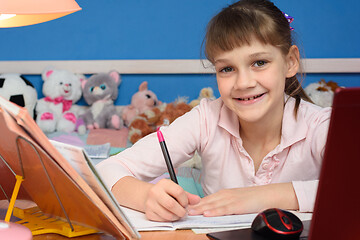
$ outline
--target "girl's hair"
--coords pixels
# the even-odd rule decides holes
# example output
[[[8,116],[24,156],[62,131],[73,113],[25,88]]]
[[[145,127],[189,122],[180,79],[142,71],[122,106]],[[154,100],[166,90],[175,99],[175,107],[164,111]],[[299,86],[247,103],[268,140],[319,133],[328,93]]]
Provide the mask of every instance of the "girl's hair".
[[[241,0],[225,8],[214,17],[210,21],[207,28],[207,32],[204,40],[205,46],[205,55],[210,62],[214,63],[214,57],[220,53],[232,50],[245,44],[250,45],[251,41],[254,37],[263,44],[270,44],[280,49],[285,56],[289,53],[290,48],[293,44],[289,22],[281,11],[271,2],[267,0]],[[296,100],[294,111],[295,117],[301,100],[311,101],[304,91],[296,75],[286,79],[284,92],[290,96],[294,97]]]

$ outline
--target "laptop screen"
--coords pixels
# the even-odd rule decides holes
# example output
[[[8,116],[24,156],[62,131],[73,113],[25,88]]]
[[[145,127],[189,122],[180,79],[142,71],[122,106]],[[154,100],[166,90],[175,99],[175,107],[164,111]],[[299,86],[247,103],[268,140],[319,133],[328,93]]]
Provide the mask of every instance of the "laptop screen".
[[[360,239],[360,88],[346,88],[337,90],[334,97],[333,107],[322,167],[320,174],[318,190],[309,236],[309,240],[328,239],[335,239],[348,240]]]

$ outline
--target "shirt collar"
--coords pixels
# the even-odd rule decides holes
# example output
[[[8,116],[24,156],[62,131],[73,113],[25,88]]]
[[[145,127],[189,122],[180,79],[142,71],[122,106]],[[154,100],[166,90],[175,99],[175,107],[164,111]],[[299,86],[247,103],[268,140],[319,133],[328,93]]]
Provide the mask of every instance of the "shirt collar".
[[[221,110],[220,111],[219,126],[221,127],[237,138],[240,138],[239,131],[239,123],[238,116],[233,112],[222,102]]]
[[[283,119],[282,124],[282,134],[280,146],[283,149],[305,138],[307,133],[306,128],[307,130],[306,122],[304,118],[303,112],[301,110],[301,106],[299,106],[297,114],[297,118],[295,118],[294,111],[294,107],[296,102],[295,98],[286,95],[285,98],[285,103]]]
[[[296,120],[294,113],[294,108],[296,100],[288,95],[285,95],[285,102],[284,113],[282,123],[282,134],[280,146],[279,146],[281,150],[305,138],[306,136],[306,122],[302,113],[299,105],[299,109]],[[220,111],[219,126],[227,131],[236,138],[240,138],[239,131],[239,123],[237,115],[233,112],[222,102],[221,110]]]

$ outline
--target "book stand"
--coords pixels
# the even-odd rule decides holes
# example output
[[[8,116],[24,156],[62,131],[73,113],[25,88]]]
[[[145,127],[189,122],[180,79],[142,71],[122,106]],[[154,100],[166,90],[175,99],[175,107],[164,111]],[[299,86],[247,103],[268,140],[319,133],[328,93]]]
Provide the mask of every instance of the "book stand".
[[[57,233],[68,237],[100,232],[112,235],[118,239],[139,239],[141,236],[133,226],[103,182],[83,150],[70,145],[64,147],[62,153],[54,146],[25,109],[0,97],[0,130],[1,134],[0,141],[0,199],[7,199],[11,202],[7,219],[11,216],[12,212],[24,220],[23,224],[28,224],[34,235],[44,233]],[[13,204],[16,198],[31,200],[40,208],[23,210],[14,209]],[[8,197],[13,193],[13,198]],[[74,223],[81,225],[77,227]],[[13,179],[18,179],[16,183]]]
[[[12,214],[16,217],[22,220],[15,222],[30,229],[33,235],[37,235],[50,233],[54,233],[69,237],[76,237],[100,232],[95,229],[75,224],[71,222],[50,178],[47,179],[52,187],[53,192],[56,196],[66,218],[65,220],[58,217],[53,217],[46,215],[37,207],[26,209],[21,209],[14,207],[20,188],[22,182],[26,180],[23,165],[21,158],[21,154],[19,150],[19,141],[24,141],[32,147],[35,152],[42,167],[47,176],[49,175],[45,167],[40,155],[34,145],[26,139],[19,135],[16,139],[17,152],[21,169],[21,175],[15,173],[0,153],[0,158],[14,175],[16,179],[16,182],[12,194],[5,218],[5,222],[9,222]],[[5,191],[3,195],[7,196]],[[1,189],[3,189],[0,184]]]

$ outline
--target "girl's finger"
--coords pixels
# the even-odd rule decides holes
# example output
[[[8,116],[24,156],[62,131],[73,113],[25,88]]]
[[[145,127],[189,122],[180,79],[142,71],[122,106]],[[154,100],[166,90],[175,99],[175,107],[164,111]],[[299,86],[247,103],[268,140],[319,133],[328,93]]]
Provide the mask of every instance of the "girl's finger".
[[[163,208],[167,211],[175,215],[179,218],[181,218],[185,216],[186,215],[186,211],[184,207],[173,197],[170,195],[164,195],[164,197],[158,199],[158,202],[162,208]]]

